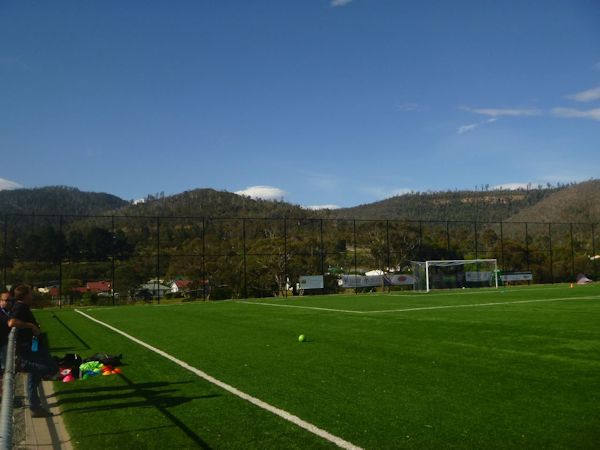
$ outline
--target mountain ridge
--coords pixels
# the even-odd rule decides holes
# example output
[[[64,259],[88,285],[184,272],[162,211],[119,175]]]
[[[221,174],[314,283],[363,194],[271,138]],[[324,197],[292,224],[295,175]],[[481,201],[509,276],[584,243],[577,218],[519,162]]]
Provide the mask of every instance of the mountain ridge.
[[[234,193],[207,188],[194,189],[168,196],[148,196],[143,202],[133,203],[108,193],[86,192],[73,187],[58,186],[0,191],[0,211],[4,214],[95,215],[152,216],[202,216],[218,218],[232,217],[263,218],[306,218],[376,220],[486,221],[573,222],[600,222],[600,180],[592,180],[564,186],[530,189],[470,191],[413,192],[370,203],[339,209],[311,210],[285,201],[256,199]]]

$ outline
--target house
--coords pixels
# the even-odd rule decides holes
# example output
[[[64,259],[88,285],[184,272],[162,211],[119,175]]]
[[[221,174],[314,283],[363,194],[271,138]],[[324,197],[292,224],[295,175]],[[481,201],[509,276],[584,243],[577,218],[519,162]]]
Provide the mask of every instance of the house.
[[[112,293],[112,286],[110,281],[101,280],[103,281],[95,281],[87,282],[86,285],[88,292],[93,293]]]
[[[167,293],[171,292],[171,287],[167,285],[161,283],[161,280],[151,280],[139,286],[138,286],[136,290],[136,294],[142,296],[148,295],[152,298],[160,298],[164,297]]]
[[[170,284],[170,288],[172,293],[181,293],[186,292],[190,290],[192,284],[192,280],[180,279],[178,280],[173,280]]]

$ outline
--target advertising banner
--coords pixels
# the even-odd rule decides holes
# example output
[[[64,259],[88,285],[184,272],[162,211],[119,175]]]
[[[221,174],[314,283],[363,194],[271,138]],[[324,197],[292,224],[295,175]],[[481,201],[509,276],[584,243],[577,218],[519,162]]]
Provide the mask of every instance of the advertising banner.
[[[466,272],[465,277],[466,281],[469,282],[489,282],[492,276],[492,272],[490,271],[482,271],[480,272]]]
[[[323,275],[308,275],[304,276],[299,276],[299,289],[323,289],[324,285],[324,279]]]
[[[341,282],[341,286],[345,288],[371,287],[386,286],[414,285],[414,278],[412,275],[400,274],[386,274],[384,275],[374,275],[370,276],[360,275],[342,275]]]

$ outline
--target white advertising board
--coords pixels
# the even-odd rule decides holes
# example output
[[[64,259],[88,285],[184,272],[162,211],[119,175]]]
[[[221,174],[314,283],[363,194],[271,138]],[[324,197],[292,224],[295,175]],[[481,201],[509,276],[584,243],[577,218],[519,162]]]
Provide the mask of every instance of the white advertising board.
[[[410,285],[414,285],[414,278],[412,275],[398,274],[388,274],[384,275],[373,275],[369,276],[359,275],[342,275],[341,286],[345,288],[368,287],[391,286]]]
[[[304,276],[299,276],[299,285],[300,289],[323,289],[324,285],[324,279],[323,275],[308,275]]]
[[[506,282],[507,281],[532,281],[533,277],[531,272],[513,272],[515,273],[510,273],[502,274],[500,277],[501,280]]]
[[[465,278],[467,282],[489,282],[492,276],[492,272],[488,271],[482,271],[480,272],[466,272],[465,274]]]

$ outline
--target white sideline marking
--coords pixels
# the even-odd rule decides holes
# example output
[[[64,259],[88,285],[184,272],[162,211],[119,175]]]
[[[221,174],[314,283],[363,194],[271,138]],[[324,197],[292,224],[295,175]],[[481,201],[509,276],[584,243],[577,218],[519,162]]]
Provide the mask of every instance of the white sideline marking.
[[[76,312],[93,321],[119,334],[173,362],[185,369],[213,384],[253,404],[278,416],[316,435],[333,443],[341,448],[351,450],[362,450],[362,448],[355,445],[316,426],[286,411],[271,405],[257,398],[243,392],[234,387],[219,380],[177,358],[134,337],[75,308]]]
[[[578,297],[567,297],[551,299],[539,299],[514,301],[494,302],[474,304],[446,305],[407,308],[399,309],[364,311],[358,311],[328,308],[294,305],[276,304],[270,303],[246,302],[238,301],[237,303],[252,305],[257,305],[296,308],[314,310],[321,310],[333,312],[338,312],[356,314],[390,313],[395,312],[405,312],[425,310],[460,308],[491,306],[497,306],[515,304],[546,302],[573,300],[581,300],[600,299],[600,296],[582,296]]]
[[[281,304],[261,302],[255,302],[235,301],[236,303],[254,305],[273,306],[278,307],[297,308],[304,309],[319,310],[335,312],[341,312],[359,314],[363,314],[365,311],[359,311],[338,309],[332,308],[314,307],[295,305]]]
[[[514,304],[545,302],[572,300],[581,300],[596,299],[600,298],[599,296],[584,296],[580,297],[569,297],[550,299],[521,300],[519,301],[493,302],[476,304],[446,305],[426,307],[418,307],[401,309],[372,311],[364,312],[365,314],[372,313],[404,312],[409,311],[429,310],[438,309],[461,308],[473,307],[490,306],[494,306]]]

